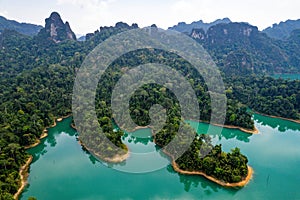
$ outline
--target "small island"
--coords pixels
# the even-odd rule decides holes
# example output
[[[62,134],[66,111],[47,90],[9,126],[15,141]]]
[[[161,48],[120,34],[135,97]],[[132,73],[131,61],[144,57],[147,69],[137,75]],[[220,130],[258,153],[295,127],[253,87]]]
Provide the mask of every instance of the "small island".
[[[179,168],[176,162],[173,161],[172,164],[173,169],[177,172],[182,174],[189,175],[199,175],[204,177],[211,181],[216,183],[224,187],[243,187],[248,184],[248,183],[251,179],[253,174],[253,170],[249,165],[248,168],[248,174],[242,181],[238,182],[230,183],[222,181],[219,180],[213,177],[208,175],[203,172],[197,171],[186,171]]]
[[[240,152],[240,148],[236,148],[227,153],[222,150],[222,145],[213,145],[209,135],[200,135],[184,120],[200,120],[198,119],[182,119],[180,104],[174,93],[167,88],[163,86],[155,84],[146,84],[136,90],[130,98],[129,109],[131,118],[138,126],[137,128],[150,126],[152,117],[161,121],[165,121],[163,128],[153,134],[154,143],[163,150],[171,159],[174,170],[180,173],[187,174],[202,175],[210,180],[215,182],[220,185],[228,187],[241,187],[247,184],[252,176],[252,168],[248,166],[248,158]],[[110,67],[103,76],[102,84],[98,86],[96,98],[97,100],[96,108],[98,121],[104,134],[100,134],[90,135],[93,131],[86,127],[85,132],[88,134],[80,133],[79,139],[82,145],[95,156],[104,161],[109,162],[120,162],[126,160],[130,153],[128,149],[121,139],[124,134],[122,130],[118,129],[114,131],[115,127],[114,118],[112,112],[110,95],[112,91],[106,89],[112,87],[113,83],[111,78]],[[224,127],[239,129],[250,134],[258,133],[250,114],[245,106],[238,103],[234,99],[229,99],[227,103],[228,107],[225,118],[225,123]],[[194,139],[188,142],[182,137],[174,149],[165,149],[178,133],[178,131],[182,124],[185,130],[185,134]],[[211,110],[209,100],[199,100],[199,106],[205,107],[200,114],[203,121],[210,123],[210,118]],[[152,106],[157,104],[165,109],[166,119],[162,119],[158,113],[155,113],[150,117],[149,111]],[[103,135],[120,149],[113,148],[102,139]],[[183,146],[186,151],[181,155],[175,155]],[[200,82],[194,85],[199,89],[203,88]],[[121,66],[126,65],[121,61],[115,61]],[[126,123],[128,115],[121,117]],[[147,52],[149,57],[151,58],[152,54]],[[88,112],[84,116],[91,116]],[[118,124],[122,128],[125,124]],[[203,95],[208,95],[208,91]],[[118,114],[118,109],[114,111]],[[119,78],[117,73],[116,80]],[[85,112],[84,110],[79,112]]]
[[[177,133],[175,131],[171,131],[172,124],[168,124],[160,131],[156,134],[153,134],[153,138],[156,145],[162,148],[164,153],[170,157],[173,169],[178,173],[190,175],[200,175],[224,187],[243,187],[252,179],[253,169],[248,165],[248,158],[240,152],[240,149],[236,147],[228,153],[222,151],[222,144],[213,145],[211,141],[211,136],[207,134],[197,134],[193,128],[188,124],[183,121],[185,133],[186,134],[194,135],[194,138],[188,149],[180,156],[175,154],[186,145],[185,140],[180,137],[180,144],[177,145],[170,148],[165,148]],[[80,144],[93,155],[106,162],[113,163],[117,163],[122,162],[128,158],[130,152],[126,145],[122,143],[121,139],[114,134],[113,140],[121,147],[118,151],[110,148],[104,143],[98,144],[97,147],[91,148],[86,146],[83,142],[79,140]],[[118,131],[110,132],[121,136],[123,132],[119,128]],[[97,141],[102,141],[97,139],[93,138]]]
[[[239,148],[233,148],[230,153],[223,152],[221,144],[219,145],[213,146],[209,143],[204,143],[206,135],[201,135],[196,137],[189,150],[185,152],[182,156],[175,161],[173,159],[172,164],[174,170],[182,174],[196,175],[200,175],[222,186],[229,187],[240,187],[244,186],[248,183],[252,176],[253,171],[251,167],[247,165],[248,161],[247,157],[242,154],[241,153]],[[204,152],[208,147],[212,148],[210,152]],[[205,156],[201,155],[204,153]],[[206,146],[204,147],[200,145]]]
[[[228,153],[222,151],[222,145],[212,145],[210,136],[204,134],[198,135],[197,133],[194,139],[188,150],[185,151],[179,158],[175,159],[172,153],[170,153],[167,148],[163,152],[172,158],[172,166],[175,171],[182,174],[193,175],[199,175],[203,176],[209,180],[214,182],[222,186],[227,187],[243,187],[252,179],[253,169],[247,165],[248,159],[245,155],[241,154],[240,149],[236,147]],[[156,144],[161,144],[162,141],[159,134],[155,137]],[[185,127],[189,130],[188,126]]]

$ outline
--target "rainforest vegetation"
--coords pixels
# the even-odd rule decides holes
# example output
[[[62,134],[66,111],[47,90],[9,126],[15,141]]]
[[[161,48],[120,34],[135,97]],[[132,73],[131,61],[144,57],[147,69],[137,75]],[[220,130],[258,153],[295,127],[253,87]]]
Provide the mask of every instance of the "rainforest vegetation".
[[[89,52],[101,42],[113,35],[129,29],[137,28],[137,25],[131,26],[118,23],[118,26],[103,28],[99,31],[89,35],[87,41],[82,42],[67,40],[57,43],[43,38],[24,36],[14,31],[6,30],[1,33],[0,38],[0,192],[0,199],[12,199],[20,184],[19,170],[29,157],[24,148],[36,142],[45,127],[50,126],[55,118],[71,114],[72,92],[76,72]],[[223,78],[226,86],[227,108],[225,124],[237,126],[253,130],[254,123],[247,108],[266,114],[295,119],[299,119],[300,99],[300,82],[278,79],[257,75],[251,73],[237,76],[233,73],[229,74],[224,73]],[[111,91],[125,70],[150,61],[171,66],[182,74],[191,84],[197,96],[200,109],[200,119],[209,123],[211,114],[210,97],[206,85],[201,77],[193,69],[189,64],[174,54],[158,50],[144,49],[127,54],[115,61],[105,74],[97,89],[96,108],[98,119],[108,138],[116,145],[125,148],[121,141],[122,131],[112,132]],[[247,174],[247,158],[241,154],[238,148],[229,153],[222,152],[221,145],[212,146],[208,136],[200,135],[195,138],[189,150],[176,161],[181,169],[188,170],[199,170],[226,182],[237,182],[243,179]],[[183,122],[180,116],[180,107],[174,94],[166,88],[155,84],[148,84],[137,90],[130,100],[131,117],[139,125],[146,125],[150,123],[149,110],[152,105],[159,104],[166,109],[167,117],[166,124],[160,132],[156,134],[155,139],[157,145],[164,146],[169,143],[178,129],[179,124]],[[203,145],[212,151],[204,157],[198,156],[204,153],[199,150]],[[186,128],[190,130],[191,134],[196,133],[186,124]],[[219,55],[222,49],[218,49],[215,55]]]

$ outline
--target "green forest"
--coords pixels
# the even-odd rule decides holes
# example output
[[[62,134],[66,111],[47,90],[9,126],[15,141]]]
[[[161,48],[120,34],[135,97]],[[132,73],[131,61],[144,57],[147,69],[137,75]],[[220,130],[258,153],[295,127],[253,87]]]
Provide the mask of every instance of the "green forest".
[[[55,118],[71,114],[72,92],[76,72],[89,52],[108,37],[130,29],[137,28],[137,25],[129,26],[121,23],[117,26],[104,28],[90,36],[86,41],[82,42],[67,40],[57,43],[38,36],[30,37],[8,30],[3,31],[0,36],[0,172],[0,199],[7,200],[12,199],[20,185],[19,169],[26,161],[28,157],[25,147],[36,142],[44,129],[52,124]],[[250,130],[254,130],[254,123],[249,112],[248,108],[261,113],[295,119],[300,119],[300,81],[292,81],[273,78],[258,74],[250,73],[242,74],[226,73],[225,67],[219,66],[223,71],[223,78],[226,86],[227,106],[225,124],[239,126]],[[106,72],[97,90],[96,107],[98,119],[108,138],[116,145],[126,149],[121,140],[122,131],[112,132],[112,117],[110,101],[112,89],[124,72],[124,68],[132,68],[143,63],[154,62],[171,66],[178,71],[190,82],[194,89],[201,109],[200,120],[209,122],[211,113],[210,102],[210,97],[203,79],[195,74],[192,67],[182,59],[173,54],[159,50],[142,49],[124,56],[117,60],[113,64]],[[201,135],[196,137],[188,151],[176,161],[182,170],[199,170],[226,182],[240,182],[247,174],[247,158],[241,154],[239,149],[235,149],[228,153],[223,152],[220,145],[212,146],[208,137]],[[174,94],[166,88],[153,84],[149,84],[139,89],[131,99],[130,108],[132,119],[140,125],[149,125],[149,110],[152,105],[159,104],[167,110],[167,122],[165,126],[154,138],[157,145],[163,147],[171,141],[182,122],[180,115],[180,107]],[[211,48],[215,55],[214,59],[218,59],[218,55],[225,55],[228,48],[224,50]],[[200,149],[203,145],[212,151],[202,159]],[[196,134],[189,126],[185,125],[192,134]],[[98,151],[108,151],[102,147]],[[237,60],[235,65],[239,65]]]
[[[232,149],[231,152],[227,153],[222,151],[222,146],[221,144],[214,146],[211,144],[210,139],[207,135],[200,135],[195,138],[192,144],[188,150],[179,158],[176,161],[180,169],[191,171],[198,171],[203,172],[208,175],[213,177],[226,183],[234,183],[242,181],[248,174],[248,170],[247,165],[248,161],[247,157],[242,154],[241,153],[239,148]]]

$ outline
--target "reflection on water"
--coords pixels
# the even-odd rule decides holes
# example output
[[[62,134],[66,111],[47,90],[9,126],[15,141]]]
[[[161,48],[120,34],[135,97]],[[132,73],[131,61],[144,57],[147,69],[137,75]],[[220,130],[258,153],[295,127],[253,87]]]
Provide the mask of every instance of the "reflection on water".
[[[93,155],[88,152],[85,153],[89,154],[89,159],[91,162],[91,163],[95,165],[95,164],[99,162]],[[85,151],[86,151],[86,150],[85,149]]]
[[[142,165],[150,165],[159,158],[163,161],[167,161],[165,168],[151,173],[139,174],[125,173],[115,170],[117,166],[113,165],[105,166],[88,152],[83,150],[76,139],[76,131],[69,127],[72,118],[65,119],[54,128],[49,129],[49,136],[38,146],[29,150],[34,157],[34,162],[30,167],[29,183],[22,195],[21,200],[27,200],[29,196],[34,196],[38,199],[49,200],[55,199],[59,200],[70,199],[168,199],[283,199],[300,199],[298,184],[300,180],[300,154],[299,143],[300,139],[299,124],[254,114],[255,123],[261,133],[257,135],[248,134],[232,129],[223,129],[221,136],[210,133],[213,138],[221,143],[226,152],[237,145],[249,159],[249,163],[255,171],[253,180],[244,188],[237,190],[222,187],[200,176],[194,176],[182,175],[175,172],[169,162],[168,157],[160,151],[153,142],[150,129],[145,129],[132,133],[126,133],[122,138],[131,151],[138,153],[144,153],[155,152],[153,160],[142,160]],[[119,165],[120,168],[141,163],[136,163],[130,156],[129,159]],[[208,125],[200,123],[197,133],[205,133],[208,129]],[[197,122],[188,121],[194,128]],[[287,130],[285,134],[281,132]]]
[[[198,190],[200,186],[201,190],[203,190],[206,195],[210,195],[214,193],[216,193],[220,191],[225,191],[230,195],[234,195],[238,190],[234,188],[225,188],[217,184],[211,182],[201,176],[185,175],[175,172],[171,165],[170,164],[167,168],[167,171],[172,174],[177,175],[179,179],[179,182],[184,185],[183,186],[184,191],[188,192],[191,191],[192,188],[198,188]]]
[[[254,114],[254,120],[258,123],[265,126],[269,126],[273,128],[274,129],[278,129],[278,131],[283,132],[287,131],[288,130],[299,131],[300,129],[300,124],[298,123],[293,122],[276,118],[273,118],[257,114]]]
[[[139,130],[133,133],[125,133],[122,138],[123,141],[127,141],[128,143],[132,143],[136,144],[140,143],[146,146],[147,144],[148,146],[148,144],[153,142],[153,138],[150,134],[150,136],[146,136],[149,134],[147,133],[152,131],[148,130],[150,131],[141,130]]]
[[[47,153],[47,148],[49,147],[54,148],[57,144],[56,137],[61,134],[62,134],[62,129],[64,133],[70,136],[77,136],[77,133],[69,124],[71,124],[72,118],[70,117],[66,119],[64,119],[64,123],[57,123],[56,127],[48,128],[48,135],[46,138],[42,139],[40,144],[37,146],[33,148],[28,150],[28,151],[32,156],[33,154],[33,162],[34,162]],[[64,124],[68,124],[69,125],[67,126]]]
[[[129,151],[129,157],[124,161],[120,163],[108,163],[102,162],[107,166],[124,172],[137,173],[148,173],[165,167],[170,164],[170,160],[167,156],[162,153],[160,149],[153,141],[152,132],[151,134],[151,129],[147,128],[143,128],[132,132],[126,132],[122,138],[122,142],[128,147]]]
[[[223,139],[229,140],[232,139],[236,139],[243,142],[248,143],[250,142],[250,137],[251,139],[252,134],[245,133],[240,131],[237,129],[228,129],[217,126],[210,125],[206,123],[201,123],[193,121],[185,121],[189,124],[195,129],[198,134],[208,134],[214,139],[213,141],[215,142],[220,141]],[[215,133],[220,133],[221,131],[221,134],[217,134]],[[207,131],[210,130],[210,132]]]

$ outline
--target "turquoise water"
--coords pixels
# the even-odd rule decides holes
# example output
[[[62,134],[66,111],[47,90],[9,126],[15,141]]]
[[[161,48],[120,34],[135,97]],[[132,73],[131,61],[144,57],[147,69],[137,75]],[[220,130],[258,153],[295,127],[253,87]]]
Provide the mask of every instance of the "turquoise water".
[[[272,77],[277,78],[287,79],[294,80],[300,80],[300,74],[274,74],[276,75],[272,75]]]
[[[28,179],[29,184],[23,193],[21,199],[26,200],[29,196],[33,196],[40,200],[63,200],[70,199],[87,200],[110,199],[207,199],[294,199],[300,199],[299,185],[300,181],[300,125],[292,122],[254,114],[255,124],[261,133],[257,135],[250,135],[234,129],[223,129],[221,136],[212,134],[214,143],[222,143],[224,150],[228,151],[232,148],[238,146],[243,154],[247,155],[249,162],[255,172],[253,178],[247,186],[239,190],[235,189],[224,188],[199,176],[188,176],[175,173],[170,165],[154,172],[138,174],[127,173],[115,170],[115,165],[106,166],[97,160],[87,152],[83,150],[76,139],[76,132],[69,127],[72,118],[66,119],[59,123],[56,127],[49,129],[49,136],[38,146],[28,151],[34,156],[34,160],[30,167],[30,175]],[[124,140],[133,152],[151,152],[157,150],[151,139],[147,137],[150,133],[150,129],[144,129],[127,136]],[[198,132],[207,132],[208,125],[200,123]],[[146,134],[143,139],[134,138],[134,134]],[[163,161],[168,160],[164,155],[154,154],[160,156]],[[197,127],[198,122],[189,122],[192,126]],[[121,165],[127,165],[131,162],[130,158]]]

